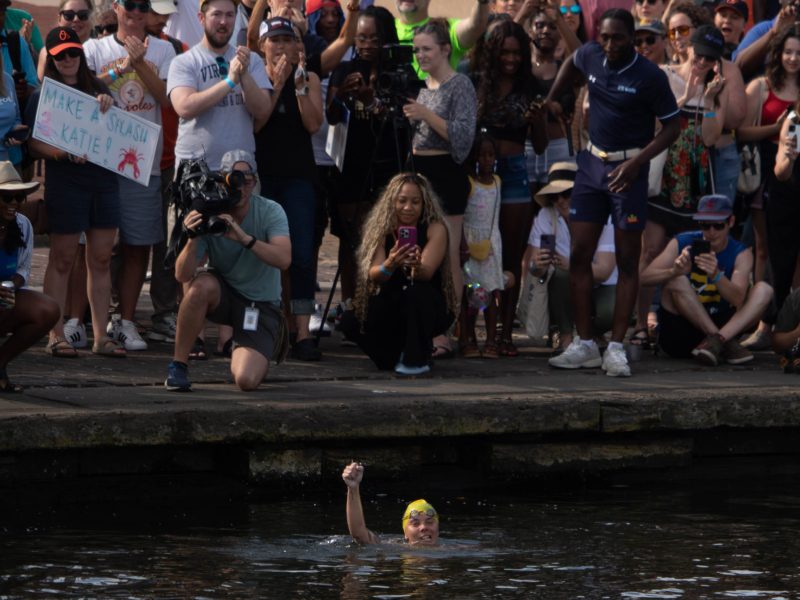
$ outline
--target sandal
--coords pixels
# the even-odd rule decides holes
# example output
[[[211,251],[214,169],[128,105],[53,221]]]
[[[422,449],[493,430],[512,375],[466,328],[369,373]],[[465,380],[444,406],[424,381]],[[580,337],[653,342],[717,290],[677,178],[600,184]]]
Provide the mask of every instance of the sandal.
[[[449,347],[442,345],[434,345],[432,352],[432,358],[437,360],[452,359],[455,355],[453,349]]]
[[[470,342],[463,345],[460,350],[462,357],[467,359],[474,358],[481,358],[481,353],[476,343],[474,342]]]
[[[198,337],[195,341],[192,347],[188,356],[188,360],[207,360],[207,355],[206,350],[205,343],[203,339]]]
[[[233,338],[229,338],[224,344],[221,350],[214,351],[215,356],[227,358],[231,358],[232,354],[232,350]]]
[[[0,393],[20,393],[24,390],[23,386],[11,383],[8,377],[5,366],[4,368],[0,368]]]
[[[115,358],[125,358],[127,355],[125,348],[118,342],[107,337],[102,337],[95,342],[92,348],[92,353],[96,355]]]
[[[512,340],[501,340],[501,341],[498,347],[498,353],[500,356],[511,357],[515,357],[519,356],[519,352]]]
[[[629,343],[633,345],[637,345],[642,346],[643,349],[650,349],[651,345],[651,341],[648,328],[644,327],[635,330],[629,339]]]
[[[493,343],[487,343],[483,346],[482,354],[483,358],[492,359],[496,359],[499,357],[498,350],[497,346]]]
[[[78,358],[78,353],[66,339],[62,337],[58,337],[49,342],[46,347],[46,352],[54,357],[61,358]]]

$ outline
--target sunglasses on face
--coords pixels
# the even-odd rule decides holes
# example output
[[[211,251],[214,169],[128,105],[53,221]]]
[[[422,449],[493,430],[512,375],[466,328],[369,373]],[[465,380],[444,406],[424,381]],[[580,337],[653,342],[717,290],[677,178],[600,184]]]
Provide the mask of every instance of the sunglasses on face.
[[[228,64],[224,57],[218,55],[215,59],[218,66],[220,76],[224,78],[228,75]]]
[[[566,15],[568,12],[574,15],[577,15],[581,13],[581,7],[577,4],[569,7],[561,6],[560,11],[562,15]]]
[[[707,231],[713,228],[714,230],[719,231],[723,231],[728,222],[718,222],[716,223],[700,223],[700,230]]]
[[[120,5],[128,12],[132,12],[136,10],[142,13],[148,13],[151,7],[149,1],[140,2],[136,2],[132,0],[125,0],[116,2]]]
[[[657,43],[657,37],[653,34],[645,36],[639,37],[635,39],[634,44],[637,48],[645,44],[651,46]]]
[[[101,35],[110,35],[116,33],[118,29],[118,24],[108,24],[106,25],[96,25],[94,29],[96,35],[100,36]]]
[[[9,204],[13,202],[20,204],[26,202],[26,196],[23,194],[18,194],[16,195],[0,195],[0,201],[5,202],[3,203]]]
[[[81,21],[87,21],[90,16],[90,11],[85,9],[76,11],[72,10],[64,10],[59,13],[62,18],[66,21],[71,22],[77,18]]]
[[[679,37],[685,37],[689,35],[692,27],[688,25],[682,25],[669,29],[668,35],[671,40],[673,40]]]
[[[637,4],[647,4],[653,6],[656,4],[657,0],[635,0]]]
[[[81,50],[74,48],[69,48],[54,56],[53,59],[59,63],[67,58],[79,58],[83,52]]]
[[[699,61],[701,60],[705,62],[715,62],[717,59],[714,57],[706,55],[700,54],[695,54],[695,59]]]

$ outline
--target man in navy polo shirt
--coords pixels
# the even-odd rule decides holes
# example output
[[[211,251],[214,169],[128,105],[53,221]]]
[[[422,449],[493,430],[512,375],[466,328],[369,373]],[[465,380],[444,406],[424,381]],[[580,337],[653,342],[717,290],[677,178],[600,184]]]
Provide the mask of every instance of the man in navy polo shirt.
[[[638,267],[641,248],[641,233],[645,225],[646,215],[649,161],[676,139],[679,131],[678,108],[664,71],[634,51],[634,19],[627,10],[613,9],[605,12],[600,23],[599,42],[589,42],[580,48],[563,64],[547,99],[547,105],[582,75],[588,82],[590,113],[589,124],[590,144],[577,157],[578,171],[571,198],[570,219],[572,246],[570,265],[571,298],[577,335],[565,352],[549,361],[552,367],[573,369],[600,367],[610,376],[631,376],[622,343],[638,293]],[[592,260],[600,234],[610,214],[615,227],[616,259],[619,271],[612,338],[602,359],[598,348],[591,335]],[[660,132],[654,136],[656,118],[663,124]]]

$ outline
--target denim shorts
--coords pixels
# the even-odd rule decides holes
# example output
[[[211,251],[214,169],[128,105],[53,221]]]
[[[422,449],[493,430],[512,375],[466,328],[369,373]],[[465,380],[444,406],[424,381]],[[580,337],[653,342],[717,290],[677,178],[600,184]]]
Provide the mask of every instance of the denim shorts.
[[[526,159],[524,153],[512,156],[504,157],[498,157],[497,162],[497,174],[501,180],[501,204],[522,204],[531,202],[531,196],[528,177]]]
[[[136,246],[149,246],[164,241],[164,231],[162,221],[163,204],[161,192],[161,175],[151,175],[149,184],[145,186],[123,177],[119,177],[119,187],[121,203],[120,239],[125,244]]]
[[[571,220],[604,224],[610,214],[616,228],[629,231],[640,231],[644,229],[647,217],[648,197],[648,165],[643,165],[639,170],[638,176],[629,189],[623,193],[614,193],[608,190],[608,174],[622,163],[604,161],[584,149],[578,154],[576,179],[571,196],[570,210]]]
[[[713,161],[715,189],[716,193],[726,195],[733,203],[736,198],[738,179],[741,166],[739,153],[735,142],[721,148],[715,148],[712,153]]]
[[[575,156],[569,154],[569,144],[567,138],[561,138],[550,141],[542,154],[534,154],[531,142],[526,142],[527,167],[530,180],[539,184],[546,184],[548,181],[548,173],[553,164],[557,162],[575,162]]]

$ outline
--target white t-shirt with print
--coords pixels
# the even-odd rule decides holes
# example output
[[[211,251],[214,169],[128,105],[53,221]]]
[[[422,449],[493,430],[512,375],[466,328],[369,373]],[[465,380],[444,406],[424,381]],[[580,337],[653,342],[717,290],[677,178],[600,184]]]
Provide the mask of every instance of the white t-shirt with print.
[[[123,75],[108,85],[117,106],[123,110],[137,115],[151,122],[161,125],[161,106],[135,71]],[[90,39],[83,45],[88,67],[99,76],[113,68],[120,67],[128,54],[124,46],[118,42],[114,34],[100,39]],[[171,62],[175,55],[174,47],[168,42],[148,35],[144,60],[158,75],[159,79],[166,80]],[[152,169],[152,174],[158,174],[163,146],[163,133],[159,138]]]
[[[243,91],[239,83],[216,105],[192,119],[180,118],[175,153],[176,161],[204,158],[210,169],[218,171],[222,156],[229,150],[242,149],[255,154],[255,142],[252,116],[245,105]],[[200,92],[213,86],[226,77],[220,72],[218,56],[201,43],[177,57],[172,63],[167,83],[167,93],[171,94],[176,87],[187,87]],[[260,89],[272,90],[272,86],[267,76],[263,59],[251,52],[248,71]],[[228,66],[236,54],[235,48],[229,45],[224,55],[224,63]]]

